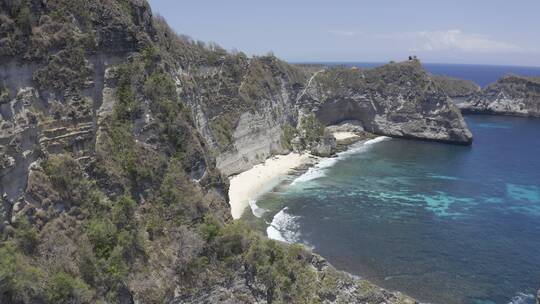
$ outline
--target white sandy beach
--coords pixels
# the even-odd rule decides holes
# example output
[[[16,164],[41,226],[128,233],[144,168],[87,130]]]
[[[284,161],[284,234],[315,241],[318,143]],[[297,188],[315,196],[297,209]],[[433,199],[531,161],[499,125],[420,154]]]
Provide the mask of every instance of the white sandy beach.
[[[317,158],[307,153],[301,154],[295,153],[291,153],[287,155],[280,155],[269,158],[263,163],[255,166],[249,170],[232,177],[230,181],[229,195],[232,217],[236,219],[240,218],[251,200],[255,200],[263,194],[271,190],[283,181],[289,171],[302,165],[315,162]]]
[[[234,176],[230,180],[229,196],[232,216],[234,220],[241,217],[243,213],[253,200],[257,200],[258,197],[270,191],[284,180],[289,172],[293,169],[306,164],[314,164],[321,159],[308,153],[298,154],[300,153],[289,153],[291,154],[274,156],[268,159],[263,163],[255,166],[251,169]],[[360,137],[353,132],[332,132],[333,136],[339,141]]]
[[[358,135],[353,132],[333,132],[332,134],[335,138],[337,141],[346,140],[359,137],[359,135]]]

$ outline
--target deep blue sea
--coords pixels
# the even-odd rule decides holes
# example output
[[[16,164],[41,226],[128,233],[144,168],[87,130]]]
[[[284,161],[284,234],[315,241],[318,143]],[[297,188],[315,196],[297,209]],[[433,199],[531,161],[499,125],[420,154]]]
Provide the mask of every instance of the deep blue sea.
[[[259,223],[271,237],[292,242],[300,242],[312,247],[338,268],[372,281],[386,288],[401,291],[425,302],[455,304],[534,303],[533,295],[540,286],[540,119],[487,116],[476,115],[465,118],[474,135],[474,145],[466,147],[410,140],[380,138],[365,144],[358,144],[336,158],[326,159],[316,167],[299,176],[292,175],[289,180],[258,200],[256,205],[267,210],[259,220],[248,214],[245,219]],[[451,66],[440,73],[456,77],[470,68],[470,75],[485,75],[475,80],[481,84],[497,76],[481,74],[490,69],[476,70],[477,66]],[[427,66],[434,74],[435,68]]]

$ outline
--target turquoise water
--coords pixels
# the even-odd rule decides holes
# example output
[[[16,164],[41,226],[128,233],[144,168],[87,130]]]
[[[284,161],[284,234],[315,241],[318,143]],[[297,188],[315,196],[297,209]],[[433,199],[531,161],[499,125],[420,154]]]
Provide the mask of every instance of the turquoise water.
[[[437,303],[534,303],[532,295],[540,286],[540,135],[540,119],[482,116],[470,116],[466,119],[476,139],[472,147],[465,147],[418,141],[391,139],[354,147],[351,152],[326,162],[297,179],[291,184],[284,184],[257,201],[258,206],[268,210],[258,222],[265,227],[271,237],[306,244],[325,257],[338,268],[371,280],[387,288],[402,291],[422,301]]]

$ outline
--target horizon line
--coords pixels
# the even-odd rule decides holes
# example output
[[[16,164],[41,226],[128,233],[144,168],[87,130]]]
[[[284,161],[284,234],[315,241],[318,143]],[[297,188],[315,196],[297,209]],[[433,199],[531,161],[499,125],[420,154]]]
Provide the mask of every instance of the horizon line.
[[[329,64],[327,63],[336,64],[354,63],[377,64],[388,64],[393,61],[394,62],[403,62],[407,61],[407,59],[396,61],[398,60],[382,61],[356,61],[352,60],[348,61],[340,60],[332,60],[324,61],[322,60],[304,61],[288,60],[282,59],[291,64]],[[473,63],[449,63],[441,62],[423,61],[420,59],[421,64],[446,65],[453,65],[476,66],[501,67],[512,67],[527,68],[540,69],[540,65],[530,65],[508,64],[491,64],[481,63],[477,64]]]

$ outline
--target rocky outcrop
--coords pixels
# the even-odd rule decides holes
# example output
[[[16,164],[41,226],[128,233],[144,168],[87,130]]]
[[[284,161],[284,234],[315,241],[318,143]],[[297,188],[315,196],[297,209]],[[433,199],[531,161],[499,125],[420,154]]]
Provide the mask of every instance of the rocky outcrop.
[[[307,77],[301,70],[274,57],[257,57],[249,59],[242,54],[238,55],[226,54],[215,69],[205,66],[194,68],[190,71],[183,70],[176,75],[178,88],[190,108],[197,127],[210,147],[216,152],[218,168],[227,175],[240,173],[263,161],[272,155],[289,152],[282,143],[283,128],[287,123],[296,126],[298,117],[298,109],[296,105],[296,95],[305,82]]]
[[[540,79],[538,78],[515,76],[505,76],[493,84],[488,86],[478,93],[458,104],[463,113],[484,114],[506,115],[530,117],[540,117]]]
[[[465,101],[469,99],[473,96],[481,91],[481,87],[477,84],[472,81],[445,76],[437,75],[432,75],[433,79],[437,84],[444,92],[447,95],[457,104]]]
[[[311,150],[311,154],[322,157],[328,157],[333,155],[336,151],[337,143],[335,137],[328,133],[323,136],[320,140],[312,145]]]
[[[316,277],[318,282],[322,283],[323,288],[317,290],[319,300],[318,303],[328,304],[347,303],[377,303],[400,304],[417,304],[417,301],[399,292],[385,290],[365,280],[355,278],[346,273],[337,271],[322,257],[316,254],[311,254],[307,258],[309,261],[308,268],[316,273]],[[249,274],[245,273],[227,286],[217,286],[211,287],[208,291],[203,294],[188,297],[178,298],[172,301],[173,304],[188,303],[192,304],[199,303],[259,303],[263,304],[270,303],[267,298],[263,290],[258,290],[261,286],[255,285],[249,282]]]
[[[351,120],[349,121],[345,121],[341,122],[338,124],[329,126],[325,128],[325,131],[330,133],[339,132],[354,132],[358,133],[360,132],[364,132],[364,128],[362,126],[361,122],[355,120]]]
[[[468,129],[458,109],[451,101],[438,84],[422,67],[417,60],[391,64],[378,68],[365,70],[344,68],[338,68],[327,70],[316,75],[311,84],[307,87],[299,102],[300,106],[311,109],[322,123],[326,125],[332,125],[349,120],[358,120],[366,131],[376,134],[389,136],[430,140],[460,144],[470,144],[472,140],[472,134]]]

